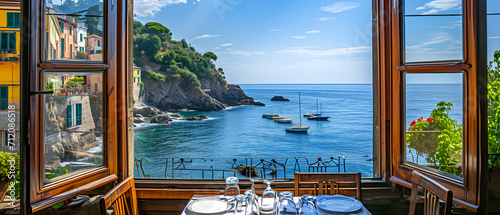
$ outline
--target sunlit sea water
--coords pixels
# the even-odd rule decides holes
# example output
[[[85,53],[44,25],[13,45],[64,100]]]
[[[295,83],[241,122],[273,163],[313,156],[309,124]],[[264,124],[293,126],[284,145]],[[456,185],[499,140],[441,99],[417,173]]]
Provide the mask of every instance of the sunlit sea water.
[[[181,168],[178,158],[185,158],[185,169],[230,169],[235,157],[238,164],[245,163],[245,157],[254,157],[253,164],[259,163],[261,157],[308,157],[307,162],[314,163],[320,155],[324,160],[331,156],[346,156],[345,167],[346,172],[361,172],[364,177],[373,177],[373,123],[373,85],[240,85],[247,95],[266,104],[266,106],[247,106],[233,107],[220,111],[200,112],[196,111],[180,113],[186,117],[204,114],[211,119],[195,122],[173,121],[170,126],[166,125],[142,124],[135,128],[135,157],[143,160],[142,164],[145,172],[149,177],[164,178],[167,170],[167,177],[172,177],[171,168]],[[328,121],[311,121],[302,116],[302,125],[311,127],[307,134],[288,133],[284,130],[290,124],[278,124],[269,119],[263,119],[261,114],[274,113],[293,119],[297,124],[300,120],[298,102],[299,91],[301,95],[302,112],[317,112],[316,99],[318,99],[324,116],[332,116]],[[413,113],[407,117],[414,118],[421,115],[427,117],[436,105],[435,99],[439,94],[434,94],[429,97],[412,97],[407,103],[415,103],[414,107],[426,107],[419,113]],[[211,172],[191,171],[174,171],[175,178],[212,178]],[[422,89],[428,93],[441,92],[442,85],[424,85]],[[293,177],[294,163],[290,158],[287,162],[286,178]],[[289,102],[269,101],[275,94],[290,99]],[[302,158],[300,166],[302,171],[307,170],[306,160]],[[166,163],[165,159],[158,158],[176,157],[175,163]],[[215,178],[223,178],[222,172],[215,172]],[[277,162],[284,163],[286,158],[278,158]],[[338,168],[332,168],[327,171],[336,172]],[[278,172],[278,177],[283,177],[282,172]],[[224,173],[226,177],[233,174]],[[139,176],[136,168],[135,175]],[[418,92],[419,87],[415,86]]]

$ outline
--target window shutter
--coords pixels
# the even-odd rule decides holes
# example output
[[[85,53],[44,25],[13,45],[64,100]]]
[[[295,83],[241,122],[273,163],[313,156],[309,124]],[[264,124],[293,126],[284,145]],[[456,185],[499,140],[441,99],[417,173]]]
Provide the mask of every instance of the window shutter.
[[[15,13],[15,21],[14,25],[17,27],[20,27],[20,13]]]
[[[76,106],[76,125],[81,125],[82,123],[82,105],[81,103],[77,103]]]
[[[73,117],[72,110],[72,105],[68,105],[67,108],[67,127],[69,128],[73,126],[72,119],[73,118],[72,115]]]
[[[0,110],[6,110],[8,106],[8,87],[0,87]]]

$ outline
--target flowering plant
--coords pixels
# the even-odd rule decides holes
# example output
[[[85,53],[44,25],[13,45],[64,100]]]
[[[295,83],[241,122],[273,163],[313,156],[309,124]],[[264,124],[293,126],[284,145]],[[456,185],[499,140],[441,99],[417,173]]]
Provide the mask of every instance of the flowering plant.
[[[425,119],[422,117],[411,122],[410,126],[406,135],[406,141],[411,154],[416,153],[413,157],[418,159],[419,156],[425,156],[426,162],[431,163],[440,170],[457,175],[461,175],[459,169],[452,167],[454,166],[462,161],[462,126],[454,119],[449,116],[449,112],[453,106],[453,104],[442,101],[437,104],[437,108],[433,110],[429,118]]]

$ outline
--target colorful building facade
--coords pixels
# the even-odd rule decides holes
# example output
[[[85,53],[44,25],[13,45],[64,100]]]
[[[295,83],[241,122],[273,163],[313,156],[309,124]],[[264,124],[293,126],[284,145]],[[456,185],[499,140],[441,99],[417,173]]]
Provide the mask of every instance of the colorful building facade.
[[[60,54],[59,58],[62,59],[74,59],[76,56],[75,37],[76,32],[76,28],[75,19],[72,17],[67,16],[63,15],[58,15],[57,17],[62,34],[60,36]]]
[[[89,34],[91,35],[87,35],[86,42],[86,46],[85,50],[87,55],[87,60],[96,61],[101,61],[102,59],[102,52],[103,42],[103,38],[99,36],[94,34]]]
[[[141,68],[137,66],[134,63],[133,76],[133,83],[141,83]]]
[[[20,80],[20,64],[19,60],[20,42],[20,9],[18,6],[6,5],[0,5],[0,111],[7,110],[9,105],[15,105],[15,110],[19,110]]]

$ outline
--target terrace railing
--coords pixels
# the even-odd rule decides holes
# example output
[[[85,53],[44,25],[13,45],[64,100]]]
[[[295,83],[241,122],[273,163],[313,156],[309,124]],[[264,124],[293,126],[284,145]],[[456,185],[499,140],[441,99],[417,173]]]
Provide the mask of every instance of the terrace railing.
[[[173,178],[217,179],[223,179],[229,176],[237,176],[241,178],[260,178],[265,179],[267,178],[278,179],[294,178],[293,172],[346,172],[346,157],[368,158],[370,156],[364,155],[352,155],[340,156],[336,155],[334,156],[314,156],[292,157],[250,157],[226,159],[222,158],[180,158],[176,157],[154,158],[135,158],[135,166],[136,164],[135,176],[141,178],[150,178],[153,170],[156,177],[160,177],[159,172],[158,163],[164,163],[164,167],[161,171],[164,178]]]

